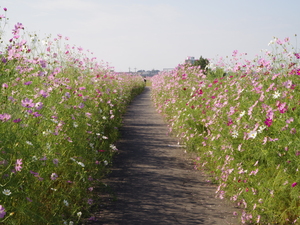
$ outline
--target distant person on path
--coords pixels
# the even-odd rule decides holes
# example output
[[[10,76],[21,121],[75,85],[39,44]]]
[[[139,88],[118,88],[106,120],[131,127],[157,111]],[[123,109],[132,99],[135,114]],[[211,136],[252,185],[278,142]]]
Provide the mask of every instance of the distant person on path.
[[[144,77],[144,81],[146,84],[147,79],[146,81],[146,77]]]

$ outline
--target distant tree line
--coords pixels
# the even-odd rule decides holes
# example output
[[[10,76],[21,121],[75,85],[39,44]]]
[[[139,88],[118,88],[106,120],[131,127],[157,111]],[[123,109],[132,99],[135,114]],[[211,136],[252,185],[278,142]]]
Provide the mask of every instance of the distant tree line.
[[[200,67],[200,68],[203,72],[206,75],[210,78],[213,79],[225,76],[228,74],[223,70],[225,69],[217,67],[215,70],[210,69],[208,66],[210,62],[209,61],[207,58],[203,58],[201,55],[200,57],[197,61],[196,59],[192,64],[187,64],[187,66],[191,66],[195,67],[196,66]]]
[[[204,73],[206,74],[208,70],[209,60],[207,58],[203,58],[201,55],[200,58],[197,60],[195,60],[192,66],[200,66],[200,69],[203,70]]]

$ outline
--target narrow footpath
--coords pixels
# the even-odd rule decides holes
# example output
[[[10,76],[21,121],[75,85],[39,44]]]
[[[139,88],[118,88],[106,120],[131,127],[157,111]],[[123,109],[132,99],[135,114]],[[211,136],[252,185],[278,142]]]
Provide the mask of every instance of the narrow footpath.
[[[120,153],[116,156],[112,172],[105,181],[111,188],[116,197],[116,201],[111,197],[100,207],[100,211],[95,215],[97,220],[88,224],[117,225],[175,225],[180,224],[192,225],[196,224],[213,225],[225,225],[230,224],[235,225],[239,224],[238,219],[233,216],[234,208],[224,200],[216,199],[215,194],[216,187],[205,180],[209,179],[201,171],[193,170],[193,164],[192,160],[183,148],[177,147],[177,140],[167,134],[168,128],[161,115],[156,112],[150,97],[151,88],[146,87],[143,93],[135,98],[129,107],[124,119],[124,125],[121,130],[121,138],[117,145]]]

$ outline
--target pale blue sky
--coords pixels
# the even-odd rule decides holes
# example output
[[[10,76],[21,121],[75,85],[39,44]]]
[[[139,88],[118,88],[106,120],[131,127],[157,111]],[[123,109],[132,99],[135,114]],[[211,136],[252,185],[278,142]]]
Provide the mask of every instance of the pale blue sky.
[[[275,37],[282,39],[290,36],[292,44],[296,45],[295,33],[300,37],[300,0],[294,0],[150,0],[1,0],[0,6],[8,9],[7,13],[11,27],[17,22],[22,22],[27,31],[54,35],[59,34],[70,37],[70,43],[81,46],[85,49],[90,49],[98,59],[107,62],[118,71],[128,71],[128,67],[147,70],[169,68],[174,68],[188,56],[211,58],[230,56],[233,51],[246,52],[252,58],[262,50],[268,48],[269,41]],[[4,14],[2,8],[0,13]]]

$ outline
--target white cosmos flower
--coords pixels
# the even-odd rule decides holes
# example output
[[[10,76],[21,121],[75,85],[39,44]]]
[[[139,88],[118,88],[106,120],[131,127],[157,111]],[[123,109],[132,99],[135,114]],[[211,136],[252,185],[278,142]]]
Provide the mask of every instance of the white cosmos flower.
[[[250,138],[254,138],[253,139],[257,136],[257,131],[250,131],[248,134],[249,139]]]
[[[32,142],[28,141],[25,142],[29,145],[33,145]]]
[[[81,162],[77,162],[78,164],[79,165],[83,167],[85,167],[85,165]]]
[[[48,45],[48,41],[46,40],[42,40],[41,43],[46,46]]]
[[[235,138],[239,137],[238,136],[238,133],[235,129],[232,133],[232,137]]]
[[[112,144],[110,144],[110,148],[115,151],[117,151],[118,150],[116,146]]]
[[[64,206],[69,206],[69,204],[67,200],[65,200],[62,202],[66,205]]]
[[[262,133],[265,128],[266,130],[266,126],[265,125],[261,125],[258,130],[258,133]]]
[[[10,194],[11,196],[11,191],[7,189],[4,189],[2,193],[5,195],[9,196]]]
[[[48,129],[47,130],[42,132],[43,135],[46,136],[52,133],[52,131]]]
[[[59,122],[55,119],[51,119],[52,122],[57,123]]]
[[[239,116],[242,117],[245,115],[245,111],[242,111]]]
[[[273,95],[273,99],[276,99],[280,97],[280,92],[279,91],[275,91],[275,93]]]
[[[34,44],[38,41],[36,36],[30,38],[33,43]]]

